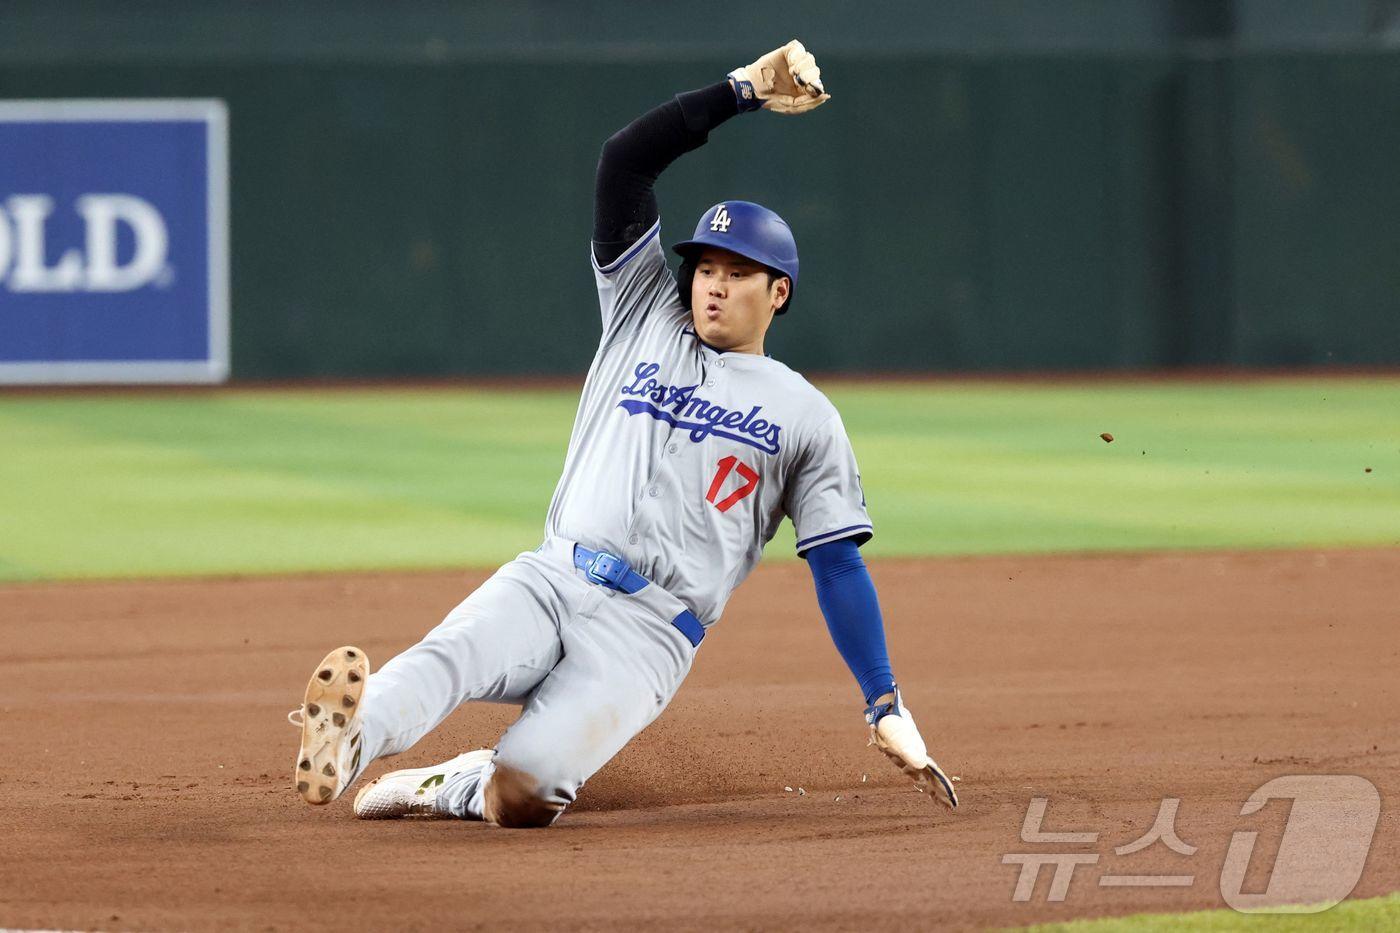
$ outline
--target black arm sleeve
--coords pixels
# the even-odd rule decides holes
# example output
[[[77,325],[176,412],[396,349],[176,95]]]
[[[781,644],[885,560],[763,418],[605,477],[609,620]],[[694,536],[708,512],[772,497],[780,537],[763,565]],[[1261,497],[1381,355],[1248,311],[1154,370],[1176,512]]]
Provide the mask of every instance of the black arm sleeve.
[[[659,214],[653,186],[662,171],[680,156],[706,143],[710,131],[738,112],[736,98],[728,80],[696,91],[686,92],[644,114],[609,138],[603,147],[596,174],[593,248],[596,261],[603,266],[616,259],[654,224]]]

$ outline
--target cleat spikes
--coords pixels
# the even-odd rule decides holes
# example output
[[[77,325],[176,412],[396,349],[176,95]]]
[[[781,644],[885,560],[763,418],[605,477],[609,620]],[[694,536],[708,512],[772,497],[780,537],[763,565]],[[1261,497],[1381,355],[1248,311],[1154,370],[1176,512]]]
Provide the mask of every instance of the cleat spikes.
[[[356,646],[342,646],[328,653],[310,673],[299,715],[292,720],[301,730],[301,746],[294,762],[293,782],[300,797],[308,804],[319,806],[333,802],[354,782],[362,767],[372,759],[363,753],[360,711],[370,668],[368,656]]]

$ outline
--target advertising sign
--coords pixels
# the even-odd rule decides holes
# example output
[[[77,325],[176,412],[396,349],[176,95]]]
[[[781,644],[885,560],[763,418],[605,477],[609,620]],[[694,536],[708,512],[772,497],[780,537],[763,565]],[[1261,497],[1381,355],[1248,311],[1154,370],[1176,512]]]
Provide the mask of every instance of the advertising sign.
[[[220,382],[227,378],[229,367],[227,117],[223,102],[215,100],[0,101],[0,383]]]

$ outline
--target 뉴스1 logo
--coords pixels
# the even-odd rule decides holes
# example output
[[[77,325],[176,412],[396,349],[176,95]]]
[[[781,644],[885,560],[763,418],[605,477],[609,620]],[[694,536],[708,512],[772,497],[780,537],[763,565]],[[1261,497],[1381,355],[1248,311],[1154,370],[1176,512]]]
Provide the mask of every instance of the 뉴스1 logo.
[[[169,246],[168,228],[160,212],[146,200],[129,194],[97,193],[79,196],[72,207],[85,223],[84,248],[70,248],[49,265],[46,225],[55,208],[53,198],[43,194],[14,194],[0,204],[0,280],[9,291],[18,293],[129,292],[151,284],[168,285],[173,274],[166,264]],[[119,227],[125,227],[131,234],[135,250],[123,263],[118,256]]]
[[[730,215],[728,213],[726,205],[720,205],[716,210],[715,214],[710,224],[710,231],[727,232],[732,222]]]
[[[1271,799],[1286,798],[1292,802],[1277,845],[1255,846],[1260,830],[1247,828],[1232,832],[1218,880],[1219,895],[1230,908],[1249,913],[1314,913],[1326,910],[1349,896],[1359,881],[1370,852],[1381,811],[1380,791],[1365,777],[1346,774],[1277,776],[1254,791],[1239,810],[1240,818],[1259,813]],[[1134,857],[1123,864],[1098,851],[1072,851],[1084,847],[1098,848],[1100,832],[1047,832],[1042,829],[1049,798],[1031,798],[1020,834],[1020,841],[1030,847],[1053,843],[1059,851],[1022,851],[1003,854],[1002,864],[1019,866],[1012,901],[1029,903],[1040,886],[1048,903],[1066,901],[1078,868],[1099,869],[1106,862],[1129,870],[1100,873],[1096,881],[1081,882],[1077,888],[1083,898],[1087,884],[1099,888],[1192,888],[1198,875],[1136,869]],[[1151,826],[1141,837],[1111,849],[1115,857],[1134,856],[1160,844],[1177,856],[1195,857],[1199,848],[1183,839],[1175,829],[1181,798],[1163,798]],[[1261,892],[1256,882],[1244,890],[1252,861],[1256,861],[1253,882],[1261,871],[1266,885]],[[1042,874],[1049,874],[1048,887],[1037,883]]]

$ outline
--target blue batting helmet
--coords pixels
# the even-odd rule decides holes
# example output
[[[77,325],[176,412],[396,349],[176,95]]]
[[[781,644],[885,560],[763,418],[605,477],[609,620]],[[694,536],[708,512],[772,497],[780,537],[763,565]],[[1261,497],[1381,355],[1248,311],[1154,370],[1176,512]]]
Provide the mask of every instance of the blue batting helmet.
[[[696,255],[706,246],[721,248],[757,262],[790,279],[793,286],[787,300],[777,313],[785,313],[790,307],[798,276],[799,264],[796,244],[788,224],[773,211],[752,202],[737,200],[716,204],[702,215],[691,239],[675,244],[672,249],[684,259],[678,284],[682,303],[688,310],[691,304],[690,295]]]

